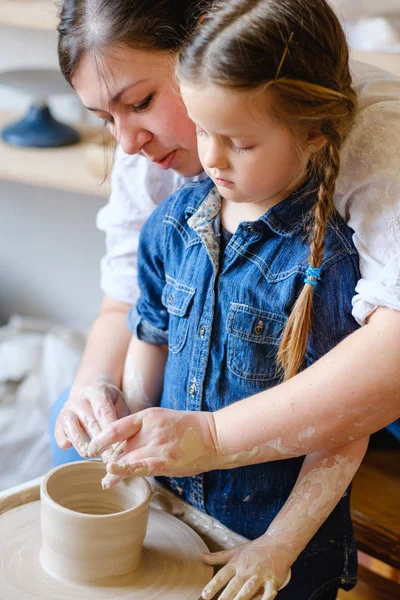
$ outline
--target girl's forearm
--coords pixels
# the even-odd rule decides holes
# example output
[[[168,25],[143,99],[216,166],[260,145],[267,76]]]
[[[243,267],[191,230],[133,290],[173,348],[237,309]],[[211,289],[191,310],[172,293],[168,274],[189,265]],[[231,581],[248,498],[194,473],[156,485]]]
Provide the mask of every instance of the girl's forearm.
[[[121,388],[122,377],[125,359],[131,335],[126,324],[127,315],[131,307],[127,304],[115,300],[105,295],[100,312],[90,330],[81,364],[73,384],[70,395],[79,394],[82,389],[96,380],[105,380]]]
[[[363,438],[385,426],[400,416],[400,312],[380,308],[372,316],[368,324],[352,334],[312,366],[281,385],[236,403],[213,414],[215,442],[221,457],[230,456],[236,466],[299,456],[346,445],[350,441]]]
[[[168,346],[151,344],[132,337],[129,347],[126,359],[123,378],[123,390],[126,401],[132,413],[149,408],[158,404],[160,400],[163,384],[164,372],[168,354]]]
[[[268,548],[276,548],[287,567],[291,566],[333,510],[349,486],[365,454],[368,444],[368,438],[364,438],[338,449],[328,452],[315,453],[306,457],[296,483],[288,499],[260,541],[268,544]]]

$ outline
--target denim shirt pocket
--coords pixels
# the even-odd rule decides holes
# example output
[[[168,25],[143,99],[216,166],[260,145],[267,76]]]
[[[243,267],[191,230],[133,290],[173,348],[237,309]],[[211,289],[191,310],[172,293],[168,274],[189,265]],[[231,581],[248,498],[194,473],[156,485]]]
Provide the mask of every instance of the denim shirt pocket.
[[[171,353],[177,353],[181,351],[185,343],[187,335],[189,322],[189,317],[193,298],[195,293],[194,289],[166,274],[166,284],[163,289],[161,299],[169,314],[168,336],[169,342],[169,349]]]
[[[262,310],[256,307],[232,302],[229,311],[227,321],[228,345],[228,367],[231,372],[240,377],[247,380],[262,381],[268,382],[280,378],[277,370],[276,355],[286,320],[284,316],[273,312]]]

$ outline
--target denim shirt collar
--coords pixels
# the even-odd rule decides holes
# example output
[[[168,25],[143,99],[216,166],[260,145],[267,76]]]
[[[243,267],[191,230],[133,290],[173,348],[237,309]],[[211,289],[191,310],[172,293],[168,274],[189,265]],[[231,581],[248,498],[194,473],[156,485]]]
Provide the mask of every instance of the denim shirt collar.
[[[291,237],[301,228],[306,229],[310,223],[311,210],[317,201],[317,185],[311,180],[307,180],[303,186],[296,190],[292,194],[270,209],[256,221],[252,222],[257,228],[257,224],[265,224],[275,233],[284,237]],[[189,226],[200,234],[214,237],[219,231],[219,215],[221,204],[221,198],[212,180],[208,178],[207,183],[203,182],[198,194],[192,194],[190,205],[187,206],[186,211]],[[214,240],[211,245],[214,246]]]

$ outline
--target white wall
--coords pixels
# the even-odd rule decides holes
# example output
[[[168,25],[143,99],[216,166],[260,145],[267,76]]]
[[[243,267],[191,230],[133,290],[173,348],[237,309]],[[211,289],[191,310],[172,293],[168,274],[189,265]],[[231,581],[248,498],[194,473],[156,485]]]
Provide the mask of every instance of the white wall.
[[[0,320],[5,321],[13,313],[47,318],[85,329],[98,312],[101,295],[99,287],[99,262],[104,250],[103,234],[95,229],[95,214],[104,203],[104,199],[18,184],[0,182]]]
[[[19,184],[0,181],[0,321],[5,322],[12,313],[19,313],[24,315],[45,317],[77,327],[86,328],[96,315],[101,295],[99,288],[99,262],[104,250],[104,236],[95,229],[95,213],[105,203],[104,199]],[[58,68],[56,50],[57,33],[15,28],[0,27],[0,70],[33,66]],[[72,121],[83,116],[78,98],[72,96],[52,99],[50,105],[56,117]],[[29,104],[30,98],[0,86],[0,110],[24,111]]]
[[[54,68],[58,70],[58,63],[56,47],[57,43],[57,32],[32,30],[24,28],[10,27],[0,27],[0,71],[33,67]],[[71,88],[71,95],[49,98],[49,104],[55,116],[70,121],[81,119],[84,114],[79,101]],[[10,109],[23,112],[28,106],[31,100],[29,96],[5,87],[0,86],[0,110]]]

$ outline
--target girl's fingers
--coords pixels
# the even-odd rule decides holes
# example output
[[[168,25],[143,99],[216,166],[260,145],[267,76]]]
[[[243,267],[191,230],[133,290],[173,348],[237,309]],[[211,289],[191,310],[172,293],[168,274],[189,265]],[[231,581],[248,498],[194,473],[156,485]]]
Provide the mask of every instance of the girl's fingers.
[[[92,439],[99,435],[102,431],[101,427],[92,412],[90,416],[87,412],[85,415],[81,417],[81,420],[84,424],[87,432],[90,439]],[[107,463],[112,454],[112,450],[106,450],[100,455],[104,463]],[[90,457],[88,451],[89,445],[89,441],[87,441],[86,457]]]
[[[64,450],[70,448],[72,445],[65,433],[63,423],[63,421],[60,414],[57,419],[55,424],[54,435],[56,442],[59,447]]]
[[[205,600],[210,600],[218,592],[234,577],[235,573],[235,568],[228,564],[223,567],[204,588],[202,594],[202,598]]]
[[[137,414],[133,414],[114,422],[98,435],[92,439],[89,445],[88,452],[88,457],[94,457],[99,455],[107,448],[118,442],[121,442],[135,435],[140,431],[142,424],[142,420]]]
[[[108,473],[125,477],[139,476],[144,477],[162,475],[167,461],[164,457],[152,457],[140,460],[133,461],[128,459],[131,453],[126,455],[126,457],[115,463],[109,462],[108,461],[107,468]]]
[[[259,589],[263,586],[263,583],[258,575],[254,575],[246,581],[237,595],[235,600],[252,600]]]
[[[262,600],[274,600],[274,599],[277,595],[276,587],[275,586],[271,581],[267,581],[264,585],[264,593],[262,597]]]
[[[112,475],[108,473],[107,474],[102,480],[102,487],[105,491],[112,488],[123,480],[124,478],[120,476]]]
[[[65,410],[63,421],[63,429],[65,434],[68,439],[72,444],[81,457],[85,458],[87,455],[88,442],[87,437],[85,432],[81,426],[80,422],[76,414],[69,410]]]
[[[113,422],[118,420],[117,412],[114,403],[107,392],[98,390],[87,396],[87,398],[91,404],[93,412],[100,426],[101,430],[107,429]]]
[[[230,550],[223,551],[212,553],[202,553],[202,558],[205,563],[209,565],[217,565],[226,564],[232,557],[236,549],[232,549]]]
[[[127,440],[118,444],[114,447],[114,451],[109,460],[109,463],[116,463],[120,461],[120,459],[127,455],[131,450],[128,447],[128,442]]]
[[[225,589],[219,597],[219,600],[233,600],[237,598],[239,592],[242,588],[245,583],[246,579],[236,574],[230,581]]]

